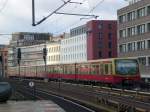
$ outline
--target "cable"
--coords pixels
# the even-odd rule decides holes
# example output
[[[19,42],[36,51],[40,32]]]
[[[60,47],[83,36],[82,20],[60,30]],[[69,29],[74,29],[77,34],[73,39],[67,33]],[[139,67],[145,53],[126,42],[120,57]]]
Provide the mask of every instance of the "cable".
[[[55,32],[53,32],[57,34],[58,33],[65,30],[65,29],[69,29],[68,28],[73,26],[77,23],[81,22],[81,20],[84,20],[80,18],[80,20],[76,20],[78,21],[72,23],[72,24],[67,26],[67,27],[61,29],[61,30]],[[102,0],[92,8],[88,13],[88,14],[95,10],[99,5],[100,4],[105,1],[103,0]],[[90,18],[83,18],[86,19],[92,19]],[[88,0],[86,0],[81,1],[84,2]]]
[[[106,0],[102,0],[94,6],[90,11],[89,13],[93,12],[99,5],[105,1]]]
[[[82,21],[80,20],[78,20],[69,25],[53,33],[56,34],[57,34],[65,30],[66,30],[71,27],[75,25],[80,22]]]
[[[75,25],[75,24],[80,22],[81,20],[82,19],[78,20],[75,22],[74,22],[66,27],[63,28],[59,30],[58,29],[55,33],[54,31],[54,34],[59,33],[62,31],[64,31],[64,30],[69,28],[70,27]],[[53,21],[53,22],[58,20],[59,19],[63,18],[64,16],[63,14],[62,16],[58,18],[58,19]],[[72,11],[75,7],[76,8],[80,5],[77,5],[71,9]],[[86,1],[87,0],[82,0],[82,3]]]
[[[6,1],[4,2],[2,8],[0,9],[0,13],[3,11],[6,6],[8,2],[8,0],[4,0]]]

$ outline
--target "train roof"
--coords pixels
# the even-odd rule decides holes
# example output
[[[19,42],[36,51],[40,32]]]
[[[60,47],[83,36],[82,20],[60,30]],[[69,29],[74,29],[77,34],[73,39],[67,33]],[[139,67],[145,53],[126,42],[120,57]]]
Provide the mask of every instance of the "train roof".
[[[86,61],[89,62],[93,62],[106,61],[112,61],[116,59],[136,59],[138,58],[130,57],[126,57],[124,58],[110,58],[104,59],[92,60]]]
[[[130,57],[126,57],[124,58],[113,58],[101,59],[93,60],[89,60],[84,62],[80,62],[68,63],[63,63],[60,65],[64,65],[75,64],[86,64],[91,63],[98,62],[102,61],[101,62],[105,61],[103,62],[112,61],[116,59],[136,59],[138,58]],[[55,64],[58,65],[59,65],[59,64]]]
[[[68,63],[63,63],[57,64],[47,65],[47,66],[51,66],[64,65],[78,64],[86,64],[100,62],[105,62],[114,61],[116,59],[136,59],[138,58],[130,57],[127,57],[123,58],[110,58],[104,59],[90,60],[82,62],[78,62]],[[44,66],[46,65],[37,65],[39,66]],[[28,67],[26,66],[20,66],[23,67]],[[34,67],[38,66],[36,65],[34,65]],[[32,65],[31,64],[31,66],[32,66]]]

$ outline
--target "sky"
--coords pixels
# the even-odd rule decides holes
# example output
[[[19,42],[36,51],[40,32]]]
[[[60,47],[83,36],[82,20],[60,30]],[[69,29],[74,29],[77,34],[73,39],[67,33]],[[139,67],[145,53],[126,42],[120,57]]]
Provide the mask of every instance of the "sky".
[[[15,32],[48,32],[53,33],[55,36],[64,32],[69,32],[70,29],[85,23],[95,18],[91,18],[81,19],[86,17],[75,16],[61,15],[57,15],[55,14],[49,17],[49,18],[39,25],[35,27],[32,26],[32,0],[0,0],[0,34],[11,34]],[[71,13],[88,14],[100,16],[96,19],[105,20],[116,20],[117,18],[117,10],[128,5],[128,4],[129,3],[124,0],[70,0],[73,2],[80,2],[83,4],[74,4],[70,3],[68,4],[60,10],[58,11],[61,12]],[[61,5],[63,4],[63,0],[35,0],[35,21],[37,22],[49,14]],[[11,37],[10,35],[0,35],[0,44],[8,44]]]

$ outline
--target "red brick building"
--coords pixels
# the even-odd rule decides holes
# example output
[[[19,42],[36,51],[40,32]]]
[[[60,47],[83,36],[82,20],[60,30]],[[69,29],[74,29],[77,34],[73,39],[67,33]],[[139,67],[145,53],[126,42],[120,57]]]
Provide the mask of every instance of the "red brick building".
[[[8,50],[7,46],[3,46],[2,48],[0,44],[0,55],[2,57],[0,63],[0,76],[5,77],[7,77],[7,70],[8,72],[7,68],[7,64],[8,54]]]
[[[115,20],[93,20],[86,23],[88,24],[86,24],[87,30],[87,60],[101,59],[108,58],[112,58],[117,57],[117,21]]]

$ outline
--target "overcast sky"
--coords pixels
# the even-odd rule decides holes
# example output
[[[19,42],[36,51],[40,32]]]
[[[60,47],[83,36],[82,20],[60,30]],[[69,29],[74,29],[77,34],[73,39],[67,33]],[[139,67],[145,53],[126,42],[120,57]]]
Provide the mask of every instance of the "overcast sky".
[[[65,32],[69,31],[69,29],[85,23],[91,19],[85,19],[79,20],[83,17],[60,15],[54,15],[50,17],[45,21],[39,25],[35,27],[32,27],[32,14],[31,5],[32,7],[31,1],[33,0],[0,0],[0,33],[5,33],[10,34],[14,32],[50,32],[56,35]],[[72,1],[76,1],[84,3],[82,5],[74,4],[69,4],[62,8],[59,12],[77,13],[88,14],[93,14],[98,15],[100,20],[104,19],[108,20],[112,20],[117,19],[117,9],[119,9],[127,5],[128,3],[123,0],[104,0],[105,1],[101,3],[99,2],[103,0],[72,0]],[[36,17],[36,21],[38,21],[49,14],[51,12],[62,4],[63,4],[62,0],[35,0]],[[8,44],[10,38],[9,37],[11,36],[0,36],[0,44]],[[96,6],[97,6],[91,13],[90,11]]]

